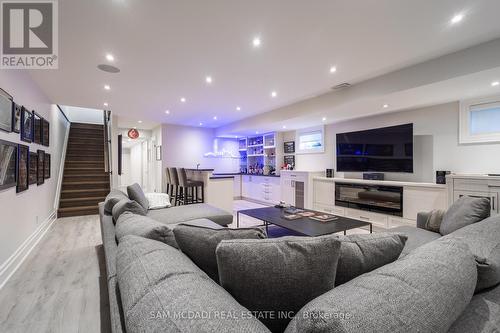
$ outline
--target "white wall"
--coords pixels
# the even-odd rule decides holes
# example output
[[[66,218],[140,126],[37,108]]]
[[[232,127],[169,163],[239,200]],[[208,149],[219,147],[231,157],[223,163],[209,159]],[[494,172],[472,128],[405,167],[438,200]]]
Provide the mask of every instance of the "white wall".
[[[214,145],[220,152],[224,149],[238,154],[236,139],[229,139],[215,138],[215,133],[214,129],[163,124],[161,136],[162,138],[162,168],[169,167],[175,167],[196,168],[197,164],[200,164],[200,168],[213,168],[217,173],[234,172],[239,172],[239,161],[235,159],[223,158],[215,158],[205,157],[203,154],[214,151]]]
[[[138,183],[139,185],[143,186],[142,177],[142,171],[143,173],[142,167],[143,163],[142,158],[142,147],[141,143],[138,143],[133,146],[130,149],[130,183],[121,183],[124,185],[129,185],[134,183]]]
[[[72,122],[81,123],[98,124],[102,125],[104,123],[103,114],[103,110],[85,108],[69,106],[61,106],[61,108],[65,114],[68,119]]]
[[[51,178],[45,181],[43,185],[31,185],[28,190],[17,194],[15,187],[0,192],[0,210],[2,214],[0,221],[0,285],[11,263],[16,260],[13,255],[25,241],[48,224],[56,211],[56,205],[55,200],[60,167],[62,149],[69,124],[60,112],[56,105],[52,105],[50,101],[32,80],[26,71],[2,70],[0,74],[0,86],[14,97],[15,102],[23,105],[30,110],[35,110],[50,122],[50,147],[45,147],[33,143],[29,144],[30,151],[43,150],[51,154]],[[0,131],[0,139],[21,143],[19,134]]]
[[[122,169],[121,182],[124,184],[132,184],[131,169],[131,153],[130,148],[123,148],[122,151]]]
[[[435,181],[435,170],[447,170],[458,173],[500,173],[500,144],[482,144],[460,145],[458,141],[458,124],[459,106],[458,102],[454,102],[430,107],[356,119],[329,125],[325,127],[325,154],[305,154],[296,156],[297,169],[302,170],[316,171],[328,168],[335,168],[336,163],[335,156],[336,134],[339,133],[407,123],[414,123],[415,147],[414,146],[415,174],[386,174],[386,179],[397,180],[420,181]],[[347,177],[361,177],[360,173],[348,173]],[[284,138],[293,138],[293,132],[286,132]]]

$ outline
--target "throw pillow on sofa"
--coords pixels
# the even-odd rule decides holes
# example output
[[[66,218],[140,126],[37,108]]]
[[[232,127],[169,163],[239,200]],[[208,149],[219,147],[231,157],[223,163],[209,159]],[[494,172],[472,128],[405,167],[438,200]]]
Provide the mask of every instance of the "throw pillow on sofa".
[[[463,196],[453,203],[453,204],[444,215],[440,227],[440,234],[444,236],[466,226],[480,221],[488,217],[489,217],[491,211],[490,202],[487,198],[476,198],[465,196]]]
[[[341,242],[340,255],[338,263],[335,284],[337,286],[347,282],[352,279],[358,276],[395,261],[400,255],[404,247],[408,237],[402,234],[394,233],[376,233],[372,234],[353,235],[345,236],[338,236]]]
[[[477,277],[477,273],[473,256],[467,245],[458,240],[441,238],[418,248],[401,259],[358,277],[316,298],[301,309],[286,329],[285,333],[348,332],[368,332],[373,333],[402,332],[446,332],[468,305],[473,295]]]
[[[124,237],[118,245],[116,266],[118,284],[123,312],[124,321],[127,333],[160,332],[237,332],[268,333],[266,327],[254,317],[222,288],[212,280],[188,258],[179,251],[160,242],[130,235]]]
[[[145,209],[146,213],[149,208],[149,202],[144,193],[140,185],[136,183],[134,183],[134,184],[127,187],[127,193],[130,199],[135,201],[141,205],[141,206]]]
[[[476,288],[476,293],[485,289],[500,284],[500,215],[495,215],[480,222],[470,225],[444,237],[445,238],[458,238],[468,245],[476,260],[478,274],[478,278]]]
[[[283,332],[287,324],[299,309],[310,301],[333,288],[335,283],[335,278],[341,243],[335,235],[315,237],[283,237],[274,239],[252,240],[225,240],[220,243],[216,251],[220,283],[238,302],[251,311],[255,311],[257,317],[273,332]]]
[[[113,207],[112,211],[113,221],[115,224],[118,219],[123,213],[127,211],[138,215],[142,215],[145,216],[147,212],[148,211],[145,211],[143,207],[135,201],[127,199],[124,199],[120,201]]]
[[[119,243],[123,237],[129,235],[133,235],[155,240],[160,241],[175,248],[178,248],[172,229],[169,226],[156,221],[145,216],[137,215],[130,212],[125,212],[120,215],[116,223],[115,233]]]
[[[171,207],[171,204],[169,195],[165,193],[151,192],[153,193],[145,193],[145,197],[147,198],[149,204],[149,208],[147,209],[152,210],[159,209]]]
[[[216,229],[199,226],[180,224],[174,228],[174,233],[176,241],[181,251],[185,254],[210,277],[215,281],[219,283],[219,277],[217,265],[216,252],[217,245],[223,240],[240,239],[261,239],[266,238],[265,232],[258,228],[228,229],[230,228]]]
[[[129,199],[127,195],[121,191],[116,189],[114,189],[110,191],[110,193],[105,197],[104,211],[109,214],[112,214],[112,210],[115,205],[120,201],[124,199]]]

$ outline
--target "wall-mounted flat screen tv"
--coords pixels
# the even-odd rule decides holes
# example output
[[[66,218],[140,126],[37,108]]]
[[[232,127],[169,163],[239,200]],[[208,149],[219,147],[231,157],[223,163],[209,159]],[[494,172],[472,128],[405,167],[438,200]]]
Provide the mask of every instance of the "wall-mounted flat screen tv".
[[[413,173],[413,124],[406,124],[402,125],[345,133],[340,133],[336,135],[336,149],[337,171],[344,172],[386,172]]]

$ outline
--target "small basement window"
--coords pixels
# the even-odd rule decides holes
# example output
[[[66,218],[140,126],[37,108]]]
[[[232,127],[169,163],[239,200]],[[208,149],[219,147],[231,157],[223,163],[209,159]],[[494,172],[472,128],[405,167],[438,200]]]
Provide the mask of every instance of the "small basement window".
[[[298,145],[296,153],[317,153],[324,152],[324,126],[312,128],[297,131],[296,138]]]
[[[475,143],[500,142],[500,97],[495,98],[487,98],[461,102],[460,113],[460,143]]]

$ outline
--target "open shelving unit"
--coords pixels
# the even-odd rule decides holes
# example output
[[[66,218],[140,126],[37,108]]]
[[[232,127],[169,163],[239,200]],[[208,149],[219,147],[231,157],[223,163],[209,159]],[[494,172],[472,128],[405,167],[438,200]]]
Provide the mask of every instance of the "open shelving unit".
[[[255,174],[261,174],[266,175],[279,173],[279,166],[276,162],[280,160],[276,156],[278,151],[277,144],[279,137],[278,133],[272,132],[274,133],[268,133],[261,135],[256,135],[245,138],[239,138],[240,164],[240,170],[242,173]]]

